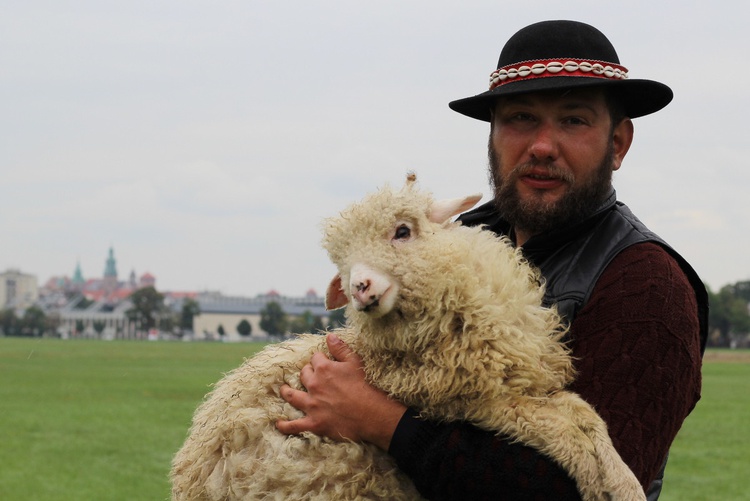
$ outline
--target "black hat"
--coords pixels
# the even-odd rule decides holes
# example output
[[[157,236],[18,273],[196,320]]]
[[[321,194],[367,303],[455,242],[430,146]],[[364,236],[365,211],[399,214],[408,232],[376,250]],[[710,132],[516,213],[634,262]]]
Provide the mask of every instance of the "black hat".
[[[544,21],[523,28],[510,38],[502,50],[496,70],[490,75],[490,90],[472,97],[457,100],[449,103],[450,108],[467,116],[481,120],[491,121],[490,109],[496,99],[501,96],[547,90],[599,86],[611,89],[622,104],[628,117],[634,118],[655,112],[663,108],[672,100],[673,94],[669,87],[656,81],[628,79],[627,68],[620,65],[615,49],[605,35],[590,25],[573,21]]]

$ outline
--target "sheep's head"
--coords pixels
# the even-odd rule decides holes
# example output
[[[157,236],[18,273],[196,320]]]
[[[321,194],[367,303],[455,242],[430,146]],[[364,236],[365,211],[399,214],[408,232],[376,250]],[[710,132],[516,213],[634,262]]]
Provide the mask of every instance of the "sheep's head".
[[[459,226],[449,221],[452,217],[474,206],[482,195],[473,195],[457,199],[435,201],[430,194],[418,190],[415,185],[416,177],[410,173],[402,190],[384,188],[345,210],[337,217],[327,220],[323,244],[339,271],[329,286],[326,296],[326,307],[331,310],[350,304],[349,316],[365,321],[395,316],[399,319],[413,320],[424,309],[425,295],[429,282],[425,282],[425,275],[443,274],[450,265],[449,258],[442,266],[435,258],[435,239],[443,231]]]

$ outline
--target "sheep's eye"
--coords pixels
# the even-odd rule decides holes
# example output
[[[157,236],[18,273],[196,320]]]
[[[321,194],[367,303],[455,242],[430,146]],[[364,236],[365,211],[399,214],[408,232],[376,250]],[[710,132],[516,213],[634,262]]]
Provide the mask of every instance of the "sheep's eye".
[[[394,236],[394,240],[408,240],[411,236],[411,228],[405,224],[400,224],[396,229]]]

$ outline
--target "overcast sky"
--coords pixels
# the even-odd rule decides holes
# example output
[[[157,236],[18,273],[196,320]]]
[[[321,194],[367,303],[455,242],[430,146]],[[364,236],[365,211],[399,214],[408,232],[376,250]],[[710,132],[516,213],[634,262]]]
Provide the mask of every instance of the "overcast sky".
[[[335,270],[320,245],[320,221],[384,183],[400,186],[408,169],[417,171],[421,185],[442,198],[483,192],[487,198],[486,153],[487,125],[450,111],[447,102],[484,91],[504,41],[517,30],[535,21],[565,18],[592,23],[610,37],[631,77],[660,80],[673,88],[676,99],[662,112],[635,120],[635,142],[615,180],[618,196],[646,223],[686,257],[712,289],[750,278],[750,96],[748,2],[625,2],[614,8],[608,2],[572,0],[566,2],[438,1],[139,1],[0,1],[0,272],[12,267],[36,275],[41,285],[51,276],[72,275],[78,261],[86,278],[102,277],[109,246],[114,248],[120,278],[149,272],[156,276],[158,290],[219,290],[227,294],[252,296],[273,289],[292,297],[313,288],[322,294]]]

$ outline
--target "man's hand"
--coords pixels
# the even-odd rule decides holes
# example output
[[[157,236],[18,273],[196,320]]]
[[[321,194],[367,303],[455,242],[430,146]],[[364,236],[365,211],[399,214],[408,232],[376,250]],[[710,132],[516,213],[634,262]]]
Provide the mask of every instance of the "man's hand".
[[[280,420],[275,424],[281,433],[296,434],[307,431],[339,441],[348,440],[369,442],[387,451],[394,431],[406,408],[366,382],[361,358],[357,355],[337,336],[331,333],[326,340],[334,361],[322,353],[314,354],[310,363],[301,370],[300,379],[307,392],[292,389],[287,385],[281,386],[281,396],[294,407],[305,413],[304,417],[292,421]]]

